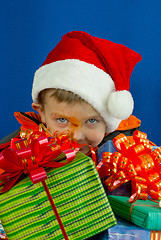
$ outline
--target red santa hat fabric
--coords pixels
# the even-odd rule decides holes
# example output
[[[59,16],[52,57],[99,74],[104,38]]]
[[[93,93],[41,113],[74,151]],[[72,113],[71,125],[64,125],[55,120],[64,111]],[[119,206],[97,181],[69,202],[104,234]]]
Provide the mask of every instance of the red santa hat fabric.
[[[32,91],[32,98],[36,104],[38,95],[43,90],[49,88],[64,89],[72,92],[78,95],[94,107],[100,114],[106,122],[107,132],[112,132],[117,128],[121,120],[128,118],[132,113],[134,105],[133,99],[131,94],[129,91],[131,74],[135,66],[141,59],[141,55],[121,44],[114,43],[108,40],[94,37],[87,33],[79,31],[73,31],[64,35],[61,40],[56,46],[48,55],[42,66],[35,73]]]

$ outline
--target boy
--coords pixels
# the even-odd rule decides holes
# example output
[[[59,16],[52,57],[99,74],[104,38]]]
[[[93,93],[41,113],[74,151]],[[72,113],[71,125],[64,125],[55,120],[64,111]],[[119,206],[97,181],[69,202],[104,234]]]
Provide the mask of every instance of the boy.
[[[55,131],[61,132],[68,130],[74,135],[74,132],[78,134],[78,130],[84,131],[85,123],[90,123],[90,132],[93,136],[91,142],[91,138],[84,142],[90,144],[94,147],[98,145],[106,135],[116,130],[122,120],[127,119],[132,113],[134,104],[133,99],[129,91],[130,79],[131,74],[137,62],[141,61],[141,56],[137,53],[123,45],[111,42],[107,40],[94,37],[84,32],[75,31],[65,34],[55,48],[50,52],[42,66],[36,71],[33,84],[32,93],[33,103],[32,105],[33,109],[39,112],[41,116],[37,116],[33,113],[28,115],[17,113],[15,115],[22,124],[28,128],[33,128],[32,124],[28,126],[23,120],[23,116],[32,120],[37,124],[42,121],[50,128],[51,134]],[[64,109],[59,113],[55,108],[55,104],[60,106]],[[56,118],[60,125],[53,125]],[[86,111],[89,115],[83,116]],[[134,117],[132,120],[137,121]],[[86,120],[86,117],[91,118]],[[77,115],[80,114],[81,118]],[[74,106],[76,102],[77,106]],[[98,118],[93,118],[93,116]],[[101,129],[99,128],[101,124]]]
[[[37,111],[39,115],[33,113],[29,114],[16,113],[15,116],[22,125],[22,129],[37,129],[40,122],[44,123],[51,135],[63,133],[68,131],[70,136],[81,144],[87,144],[81,151],[86,154],[89,150],[87,145],[91,145],[94,148],[100,144],[106,135],[115,131],[119,126],[124,130],[130,129],[129,122],[136,122],[132,126],[138,127],[141,122],[134,117],[128,117],[132,114],[133,108],[133,99],[129,91],[129,82],[131,74],[137,62],[141,61],[141,56],[132,50],[122,45],[111,42],[107,40],[96,38],[84,32],[78,32],[76,31],[65,34],[55,48],[50,52],[42,66],[35,73],[32,91],[32,95],[33,101],[32,105],[33,109]],[[96,239],[103,239],[103,234],[108,235],[102,232]],[[121,121],[128,118],[130,119],[124,121],[120,126]]]
[[[40,115],[33,113],[14,113],[17,119],[23,125],[21,129],[34,129],[38,127],[39,123],[43,122],[52,134],[56,131],[63,132],[69,129],[70,135],[81,143],[86,143],[96,147],[104,139],[105,134],[107,139],[116,130],[126,131],[140,126],[140,121],[133,116],[131,116],[134,104],[133,99],[129,91],[130,79],[131,74],[136,64],[141,60],[141,56],[137,53],[123,45],[111,42],[107,40],[94,37],[84,32],[75,31],[65,34],[57,45],[48,55],[42,66],[35,73],[32,91],[33,102],[32,106],[34,110],[38,111]],[[86,146],[82,151],[86,154],[87,150]],[[1,149],[7,145],[7,143],[1,145]],[[7,141],[0,141],[1,144]]]
[[[35,75],[32,92],[33,102],[32,106],[34,110],[38,111],[41,117],[42,122],[48,127],[50,132],[57,131],[61,132],[69,130],[73,138],[82,143],[91,144],[94,148],[102,141],[106,133],[113,132],[118,126],[121,120],[128,118],[131,114],[133,110],[133,99],[129,91],[129,78],[136,63],[141,60],[141,56],[125,46],[91,36],[83,32],[70,32],[62,37],[62,39],[55,48],[51,51],[43,64],[37,71]]]

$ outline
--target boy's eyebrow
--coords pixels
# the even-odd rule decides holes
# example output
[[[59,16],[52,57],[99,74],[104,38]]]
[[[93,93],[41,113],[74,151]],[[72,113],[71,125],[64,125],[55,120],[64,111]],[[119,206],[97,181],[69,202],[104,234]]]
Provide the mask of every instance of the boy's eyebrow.
[[[93,115],[92,118],[102,118],[98,113],[97,115]]]
[[[92,114],[87,117],[90,119],[101,118],[102,120],[102,117],[98,114],[92,115]]]
[[[60,114],[55,112],[51,112],[53,113],[49,114],[53,116],[54,114],[54,117],[65,117],[65,114]]]
[[[57,112],[52,112],[51,115],[52,116],[59,118],[65,118],[69,119],[72,117],[65,115],[67,114],[55,113]],[[99,113],[97,114],[93,114],[92,116],[92,114],[87,116],[86,120],[89,119],[102,119],[102,118]]]

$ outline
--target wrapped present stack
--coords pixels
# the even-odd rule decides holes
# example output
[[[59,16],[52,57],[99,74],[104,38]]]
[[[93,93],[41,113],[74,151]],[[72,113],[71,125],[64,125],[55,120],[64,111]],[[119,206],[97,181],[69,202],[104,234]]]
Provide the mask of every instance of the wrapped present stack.
[[[24,138],[20,140],[14,138],[11,143],[11,147],[4,150],[0,156],[0,167],[4,172],[0,175],[1,183],[0,206],[0,217],[6,234],[9,240],[46,239],[67,239],[71,240],[78,239],[82,240],[95,235],[102,231],[116,225],[116,220],[110,206],[98,174],[92,159],[79,152],[79,147],[77,143],[71,140],[66,136],[60,136],[56,138],[48,137],[42,133],[38,132],[30,134],[29,138]]]
[[[161,147],[157,147],[151,142],[147,139],[147,135],[139,131],[135,131],[133,136],[128,137],[123,134],[121,134],[114,138],[113,141],[114,146],[117,151],[113,152],[104,152],[102,156],[103,157],[102,161],[98,164],[98,172],[100,172],[101,176],[106,177],[104,181],[105,184],[108,188],[111,191],[115,190],[129,181],[131,184],[131,193],[130,197],[124,196],[116,196],[112,195],[108,196],[110,203],[115,214],[125,219],[130,221],[139,226],[149,230],[157,230],[161,231],[161,210],[160,206],[161,194]]]

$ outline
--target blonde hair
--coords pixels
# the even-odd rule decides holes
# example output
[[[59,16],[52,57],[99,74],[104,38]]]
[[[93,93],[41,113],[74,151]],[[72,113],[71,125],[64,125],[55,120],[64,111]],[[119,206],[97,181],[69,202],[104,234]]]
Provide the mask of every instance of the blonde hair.
[[[65,102],[70,104],[74,103],[78,103],[78,102],[80,103],[86,101],[84,100],[78,95],[73,93],[73,92],[61,89],[47,88],[49,89],[45,89],[40,92],[38,96],[38,100],[39,104],[41,104],[43,107],[45,102],[45,97],[48,92],[51,92],[50,97],[54,97],[58,102]]]

